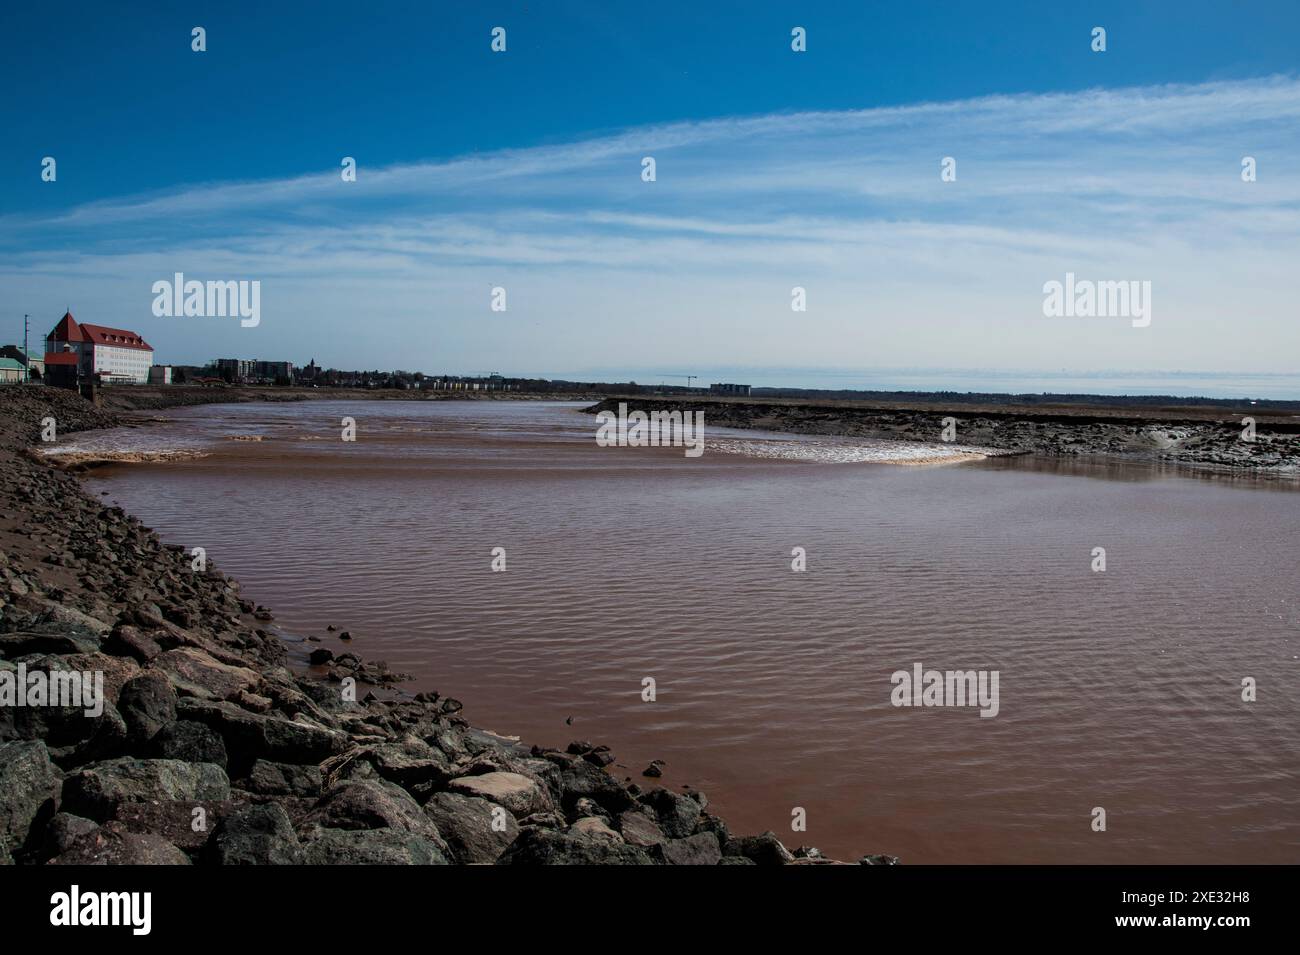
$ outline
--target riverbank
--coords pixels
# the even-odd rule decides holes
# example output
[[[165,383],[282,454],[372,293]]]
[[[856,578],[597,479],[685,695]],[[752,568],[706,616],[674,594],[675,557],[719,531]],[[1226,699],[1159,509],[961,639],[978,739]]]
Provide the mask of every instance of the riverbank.
[[[1128,406],[1111,399],[1104,404],[1016,405],[985,405],[957,400],[925,402],[865,402],[842,400],[717,398],[652,398],[628,396],[607,398],[585,410],[591,413],[615,411],[624,403],[630,411],[703,411],[706,425],[792,433],[912,441],[942,446],[948,425],[951,443],[1009,454],[1033,454],[1059,457],[1098,456],[1181,465],[1196,468],[1300,477],[1300,414],[1287,410],[1256,411],[1250,405],[1156,406],[1137,398]],[[1248,417],[1254,421],[1253,440],[1246,440]]]
[[[100,388],[97,393],[97,405],[105,410],[127,413],[196,405],[262,402],[275,403],[320,400],[475,401],[527,401],[540,400],[563,401],[597,400],[602,394],[589,392],[443,391],[428,391],[409,389],[388,389],[288,387],[243,385],[119,385]]]
[[[615,755],[606,747],[575,739],[563,750],[531,746],[472,726],[459,700],[436,692],[402,693],[402,678],[380,661],[364,660],[345,629],[315,640],[280,631],[270,610],[242,597],[240,585],[194,552],[166,545],[134,518],[89,496],[77,478],[42,461],[31,450],[50,417],[60,434],[119,425],[122,413],[56,389],[26,386],[0,390],[0,863],[39,864],[285,864],[813,864],[826,862],[814,848],[787,850],[774,834],[734,836],[697,789],[677,792],[610,772]],[[81,675],[103,693],[54,707],[36,693],[59,671]]]

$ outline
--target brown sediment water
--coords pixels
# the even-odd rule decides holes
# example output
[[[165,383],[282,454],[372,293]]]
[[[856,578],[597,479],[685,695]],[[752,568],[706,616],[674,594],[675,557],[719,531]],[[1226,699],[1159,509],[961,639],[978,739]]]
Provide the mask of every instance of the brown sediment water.
[[[94,459],[167,451],[166,463],[107,464],[87,479],[173,543],[202,547],[286,628],[416,675],[408,690],[434,689],[463,699],[471,722],[546,745],[581,738],[611,745],[621,764],[610,769],[637,778],[652,758],[666,761],[662,786],[697,785],[737,831],[774,830],[788,845],[811,844],[838,858],[885,851],[911,862],[1300,862],[1300,495],[1293,481],[1253,482],[1129,465],[1008,458],[904,468],[877,462],[909,459],[885,443],[708,430],[704,456],[688,459],[679,448],[597,448],[594,420],[570,404],[323,402],[181,408],[154,427],[72,437],[69,448]],[[935,670],[998,670],[999,714],[982,719],[976,707],[893,707],[891,674],[919,664]],[[356,419],[357,441],[341,441],[342,417]],[[1242,679],[1258,681],[1258,701],[1242,701]],[[806,549],[807,572],[791,571],[794,547]],[[807,832],[790,831],[794,809],[806,810]],[[506,572],[491,571],[495,547],[506,548]],[[1092,831],[1094,807],[1106,809],[1107,831]],[[331,623],[355,635],[349,646],[325,630]],[[657,700],[642,701],[643,678],[655,679]],[[1095,547],[1106,548],[1106,571],[1092,571]]]

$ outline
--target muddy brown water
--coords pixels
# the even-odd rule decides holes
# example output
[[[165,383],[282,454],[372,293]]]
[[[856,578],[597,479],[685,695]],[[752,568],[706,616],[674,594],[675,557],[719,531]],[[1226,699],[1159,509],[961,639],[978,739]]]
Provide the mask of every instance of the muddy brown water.
[[[844,444],[817,438],[712,431],[707,453],[690,460],[679,449],[597,448],[593,420],[566,404],[314,402],[189,408],[165,413],[166,425],[72,439],[102,448],[199,451],[204,457],[99,468],[88,481],[175,543],[202,547],[288,630],[341,647],[326,625],[352,630],[355,651],[416,675],[408,690],[433,689],[464,699],[472,723],[549,745],[580,737],[612,746],[620,774],[637,778],[652,758],[666,761],[663,786],[699,786],[735,831],[775,830],[788,845],[812,844],[841,859],[887,851],[910,863],[1300,862],[1300,496],[1294,482],[1237,481],[1141,467],[1016,459],[916,467],[846,461]],[[891,673],[924,668],[999,671],[999,715],[982,719],[976,707],[893,707]],[[340,441],[342,416],[357,419],[358,441]],[[806,548],[807,572],[791,571],[793,547]],[[490,570],[494,547],[506,548],[506,572]],[[1242,680],[1257,680],[1258,700],[1242,701]],[[806,810],[807,832],[790,830],[795,808]],[[1094,547],[1106,548],[1106,571],[1092,571]],[[1095,807],[1106,809],[1106,832],[1092,831]],[[657,700],[642,701],[644,678],[655,679]]]

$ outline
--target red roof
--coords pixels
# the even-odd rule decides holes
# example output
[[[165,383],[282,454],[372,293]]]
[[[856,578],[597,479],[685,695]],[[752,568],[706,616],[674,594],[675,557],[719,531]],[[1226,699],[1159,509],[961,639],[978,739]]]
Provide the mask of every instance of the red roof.
[[[69,352],[47,353],[44,358],[45,366],[56,365],[77,365],[78,361],[78,357],[76,353]]]
[[[131,331],[83,323],[80,327],[83,333],[87,336],[86,340],[96,344],[101,344],[152,351],[152,347],[136,333]]]
[[[75,342],[81,342],[85,340],[80,327],[69,311],[63,317],[47,337],[58,341]]]
[[[92,344],[152,351],[152,347],[136,333],[132,331],[84,323],[78,324],[69,311],[63,317],[48,337],[57,341],[91,343]]]

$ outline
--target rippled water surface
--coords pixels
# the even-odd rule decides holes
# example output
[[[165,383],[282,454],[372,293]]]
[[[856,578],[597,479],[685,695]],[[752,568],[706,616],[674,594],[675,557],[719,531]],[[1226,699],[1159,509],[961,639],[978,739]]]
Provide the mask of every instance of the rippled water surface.
[[[434,689],[463,699],[472,722],[549,745],[580,737],[610,744],[633,778],[653,757],[667,761],[664,786],[698,785],[735,830],[774,830],[790,845],[811,844],[841,858],[886,851],[911,862],[1300,862],[1300,542],[1300,496],[1289,484],[1245,484],[1144,469],[999,460],[898,468],[888,444],[709,429],[706,454],[689,460],[680,449],[596,448],[593,419],[570,405],[498,402],[315,402],[182,408],[155,427],[74,438],[67,449],[120,455],[167,451],[166,459],[99,468],[90,481],[173,542],[201,546],[289,631],[325,637],[328,623],[353,631],[355,651],[417,675],[409,690]],[[928,668],[999,670],[1000,714],[985,720],[972,708],[893,708],[890,674],[919,662]],[[342,417],[356,418],[358,441],[340,441]],[[807,833],[790,832],[793,808],[807,810]],[[490,571],[492,548],[506,548],[507,572]],[[1258,702],[1241,701],[1242,678],[1258,681]],[[807,549],[807,572],[791,572],[793,547]],[[1106,808],[1108,831],[1091,832],[1091,811]],[[1093,547],[1106,548],[1106,572],[1091,572]],[[641,701],[643,677],[656,679],[657,701]]]

